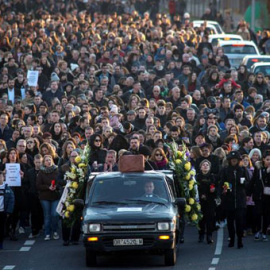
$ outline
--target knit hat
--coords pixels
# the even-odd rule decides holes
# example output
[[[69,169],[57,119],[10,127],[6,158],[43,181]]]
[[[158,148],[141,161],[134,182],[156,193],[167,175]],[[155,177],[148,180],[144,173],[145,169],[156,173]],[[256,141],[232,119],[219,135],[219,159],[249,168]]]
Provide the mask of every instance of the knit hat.
[[[227,156],[227,160],[236,159],[241,160],[241,157],[239,152],[237,151],[231,151]]]
[[[205,159],[201,161],[199,165],[200,169],[202,165],[202,164],[206,162],[208,163],[210,168],[211,168],[211,162],[209,160]]]
[[[69,65],[71,66],[71,71],[73,72],[76,68],[80,67],[76,64],[71,63],[73,64]]]
[[[118,114],[118,107],[116,105],[112,105],[110,111],[110,112],[114,112],[114,113]]]
[[[60,81],[60,79],[56,73],[54,71],[51,75],[51,82],[56,81]]]

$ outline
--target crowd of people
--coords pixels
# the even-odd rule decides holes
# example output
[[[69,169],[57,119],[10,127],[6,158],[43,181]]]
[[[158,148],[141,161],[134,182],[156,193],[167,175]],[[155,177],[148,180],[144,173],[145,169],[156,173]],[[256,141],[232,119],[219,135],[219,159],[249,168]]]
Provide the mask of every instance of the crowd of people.
[[[204,23],[199,27],[193,27],[183,1],[176,1],[178,8],[171,18],[166,14],[159,12],[159,0],[131,0],[124,4],[118,0],[83,1],[67,0],[45,1],[37,0],[0,1],[0,194],[0,249],[2,249],[4,236],[16,241],[31,226],[30,238],[36,237],[44,230],[45,240],[59,239],[59,219],[56,208],[65,183],[63,176],[88,142],[92,150],[89,165],[92,171],[118,171],[117,158],[128,150],[133,154],[143,154],[148,161],[145,169],[169,169],[170,150],[167,144],[174,141],[181,147],[184,142],[190,150],[192,165],[196,168],[199,185],[199,196],[204,217],[200,224],[199,241],[203,241],[206,234],[208,244],[213,243],[212,236],[216,221],[227,219],[230,240],[229,246],[234,247],[236,227],[237,247],[243,247],[242,236],[253,234],[256,240],[266,240],[270,222],[270,127],[269,123],[270,103],[270,76],[262,73],[251,74],[243,64],[233,69],[222,48],[215,46],[208,42],[208,37],[211,32]],[[9,187],[5,182],[6,165],[10,163],[20,163],[21,187]],[[80,224],[71,230],[63,224],[62,229],[64,244],[78,244]],[[39,71],[37,86],[28,86],[27,71]],[[266,44],[270,36],[268,30],[254,36],[256,44]],[[251,28],[246,30],[252,34]]]

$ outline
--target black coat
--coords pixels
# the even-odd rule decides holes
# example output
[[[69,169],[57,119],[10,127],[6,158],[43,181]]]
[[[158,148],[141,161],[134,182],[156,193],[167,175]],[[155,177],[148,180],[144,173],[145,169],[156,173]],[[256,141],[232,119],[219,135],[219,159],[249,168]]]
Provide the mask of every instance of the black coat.
[[[208,203],[206,204],[210,207],[215,207],[216,203],[215,204],[215,200],[217,197],[217,185],[216,180],[213,174],[207,174],[205,175],[201,173],[198,173],[196,177],[197,183],[198,181],[198,186],[199,198],[201,203]],[[215,192],[210,192],[210,187],[211,185],[215,185]]]
[[[264,195],[263,192],[263,186],[266,187],[270,187],[270,173],[267,173],[267,168],[266,168],[259,163],[256,163],[255,170],[250,184],[250,188],[248,194],[249,192],[251,196],[252,195],[254,201],[270,202],[270,196],[268,195]]]
[[[37,179],[37,175],[39,172],[39,170],[34,169],[36,168],[32,168],[28,170],[26,174],[26,178],[28,179],[29,183],[29,188],[28,193],[32,196],[38,197],[38,193],[36,185],[37,185],[36,181]]]
[[[89,163],[89,165],[92,165],[94,161],[97,161],[98,164],[101,164],[105,163],[105,160],[107,152],[105,149],[92,149],[91,152]]]
[[[243,167],[238,166],[234,167],[230,165],[227,167],[225,167],[221,170],[220,175],[219,192],[222,202],[223,209],[226,210],[232,211],[237,209],[246,208],[246,189],[248,186],[250,182],[249,177],[247,170]],[[230,188],[226,193],[223,193],[223,187],[225,182],[229,182]],[[244,184],[241,184],[240,179],[244,176],[245,180]]]

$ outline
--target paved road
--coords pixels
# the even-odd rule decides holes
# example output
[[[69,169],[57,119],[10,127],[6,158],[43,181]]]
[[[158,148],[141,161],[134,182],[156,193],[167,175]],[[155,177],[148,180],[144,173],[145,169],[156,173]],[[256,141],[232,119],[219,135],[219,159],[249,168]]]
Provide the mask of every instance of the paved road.
[[[121,256],[99,257],[98,262],[98,267],[92,269],[104,270],[113,269],[135,269],[145,270],[162,269],[166,270],[170,269],[193,270],[270,270],[270,242],[254,242],[253,237],[249,236],[244,239],[245,249],[227,248],[227,228],[219,230],[218,237],[215,233],[215,245],[210,245],[197,243],[197,233],[195,227],[188,227],[186,231],[185,242],[179,249],[177,265],[173,267],[163,267],[163,256],[157,256],[130,254]],[[85,264],[84,248],[80,242],[80,246],[72,246],[64,247],[61,240],[53,240],[46,242],[40,237],[34,241],[30,241],[24,236],[20,236],[19,242],[11,242],[7,240],[5,243],[5,250],[0,252],[0,270],[4,269],[27,270],[45,270],[74,269],[86,269]]]

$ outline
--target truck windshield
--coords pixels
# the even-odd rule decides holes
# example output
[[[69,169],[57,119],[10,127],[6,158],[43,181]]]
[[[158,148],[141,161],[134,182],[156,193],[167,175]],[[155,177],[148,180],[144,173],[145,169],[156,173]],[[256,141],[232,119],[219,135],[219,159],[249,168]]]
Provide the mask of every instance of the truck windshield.
[[[131,177],[127,178],[113,178],[98,180],[94,181],[93,192],[89,202],[90,205],[103,204],[111,204],[134,203],[136,202],[141,203],[145,201],[160,203],[166,203],[169,201],[169,197],[167,187],[164,180],[160,179],[151,178],[143,177]]]

